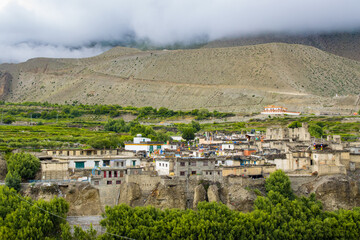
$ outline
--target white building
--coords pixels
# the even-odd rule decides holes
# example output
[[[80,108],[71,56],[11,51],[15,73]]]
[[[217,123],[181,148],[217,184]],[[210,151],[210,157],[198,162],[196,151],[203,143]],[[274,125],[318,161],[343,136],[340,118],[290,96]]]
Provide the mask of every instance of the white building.
[[[232,143],[224,143],[221,145],[221,149],[224,150],[234,150],[234,144]]]
[[[182,142],[180,141],[185,140],[181,137],[183,136],[171,136],[171,138],[172,140]]]
[[[149,138],[142,137],[142,136],[141,134],[137,134],[137,135],[135,138],[134,136],[133,143],[138,144],[140,143],[151,142],[151,139]]]
[[[160,175],[169,175],[170,173],[170,165],[169,160],[163,159],[156,159],[155,162],[155,169],[158,173]]]
[[[168,144],[163,144],[161,148],[163,150],[167,149],[172,150],[177,150],[177,145],[176,144],[166,143]]]

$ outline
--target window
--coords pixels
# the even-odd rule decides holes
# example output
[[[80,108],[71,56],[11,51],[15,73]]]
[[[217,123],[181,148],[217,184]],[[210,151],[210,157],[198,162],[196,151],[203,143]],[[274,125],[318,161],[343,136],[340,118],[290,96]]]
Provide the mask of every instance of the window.
[[[180,166],[185,166],[185,162],[180,162]]]
[[[110,160],[103,160],[103,166],[109,166],[110,164]]]
[[[104,178],[106,178],[106,171],[104,171]]]
[[[107,181],[107,185],[112,185],[112,181]]]
[[[180,171],[180,176],[185,176],[185,171]]]
[[[112,176],[112,171],[109,171],[109,178],[113,177]]]
[[[192,161],[194,162],[191,162],[191,166],[196,166],[196,161]]]
[[[123,171],[120,171],[120,177],[123,177],[124,173]]]
[[[208,166],[208,161],[203,161],[203,166]]]
[[[121,180],[117,180],[116,183],[117,184],[121,184]]]
[[[95,167],[99,167],[99,162],[101,161],[95,161]]]
[[[78,169],[83,169],[84,168],[85,162],[75,162],[75,168]]]
[[[167,167],[167,164],[165,164],[165,167]]]
[[[136,160],[133,160],[132,162],[132,166],[136,166]]]
[[[124,165],[124,162],[121,162],[121,167],[125,166]]]
[[[117,178],[118,174],[117,173],[119,172],[115,171],[114,172],[114,177]]]
[[[196,171],[192,171],[191,173],[192,175],[196,175]]]
[[[116,165],[118,168],[120,163],[118,161],[117,163],[116,161]]]

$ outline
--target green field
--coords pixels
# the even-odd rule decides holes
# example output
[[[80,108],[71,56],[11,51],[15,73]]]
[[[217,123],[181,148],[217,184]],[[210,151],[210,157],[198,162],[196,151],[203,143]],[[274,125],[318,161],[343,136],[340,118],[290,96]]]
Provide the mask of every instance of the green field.
[[[213,123],[205,123],[195,127],[194,122],[189,124],[172,124],[168,126],[152,124],[153,122],[168,121],[185,117],[194,120],[213,117],[208,114],[214,114],[204,109],[185,112],[177,111],[161,108],[157,110],[151,107],[136,108],[132,107],[123,107],[116,105],[63,105],[43,103],[8,103],[0,102],[1,123],[5,123],[9,119],[11,124],[0,124],[0,151],[8,151],[14,149],[21,149],[34,151],[46,148],[78,148],[103,147],[114,147],[123,145],[124,141],[131,140],[132,136],[140,133],[157,141],[167,141],[171,135],[181,135],[186,128],[190,128],[195,132],[202,133],[208,131],[245,133],[253,129],[265,132],[266,128],[278,126],[285,127],[295,121],[319,126],[322,131],[322,136],[337,134],[341,136],[343,141],[357,141],[360,137],[360,127],[359,116],[350,116],[322,117],[318,116],[280,117],[271,117],[264,119],[251,119],[246,122],[225,122],[217,123],[215,118]],[[121,120],[124,115],[131,116],[134,120],[127,122]],[[228,117],[227,113],[215,112],[216,117]],[[139,121],[151,123],[148,125],[141,125]]]

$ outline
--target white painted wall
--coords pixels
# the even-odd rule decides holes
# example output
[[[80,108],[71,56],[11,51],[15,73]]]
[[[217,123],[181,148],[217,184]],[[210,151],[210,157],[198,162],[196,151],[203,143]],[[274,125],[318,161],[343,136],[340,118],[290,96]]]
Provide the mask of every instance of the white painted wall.
[[[83,159],[85,160],[69,160],[69,168],[71,169],[75,168],[76,165],[75,162],[85,162],[83,170],[84,169],[93,169],[95,166],[95,161],[99,161],[99,166],[101,167],[103,165],[103,161],[99,159],[93,160],[87,160]]]
[[[134,143],[138,143],[151,142],[151,139],[149,138],[142,137],[140,136],[136,136],[138,137],[134,137],[133,142]]]
[[[169,175],[170,171],[168,170],[170,169],[169,165],[169,161],[161,160],[156,160],[155,163],[155,169],[158,173],[160,175]]]
[[[125,150],[136,151],[136,152],[139,151],[144,151],[148,152],[150,149],[150,145],[142,144],[125,144]]]
[[[229,149],[230,150],[234,150],[234,144],[226,143],[224,144],[222,144],[222,150]]]

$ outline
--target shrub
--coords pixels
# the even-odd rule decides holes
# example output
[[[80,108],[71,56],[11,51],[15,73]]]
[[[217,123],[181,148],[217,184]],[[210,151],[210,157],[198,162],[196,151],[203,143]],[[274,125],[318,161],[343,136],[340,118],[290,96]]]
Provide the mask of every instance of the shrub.
[[[273,191],[279,193],[285,197],[292,199],[295,197],[291,188],[291,183],[289,178],[282,170],[278,170],[270,174],[270,177],[266,179],[265,187],[267,192]]]
[[[16,172],[13,173],[9,172],[8,172],[5,179],[5,184],[10,188],[12,188],[16,190],[17,191],[19,191],[21,187],[21,179],[20,175]]]
[[[40,160],[36,157],[30,154],[26,153],[16,153],[12,155],[7,159],[7,168],[9,173],[10,171],[13,175],[16,171],[17,172],[23,180],[33,179],[40,168]]]

